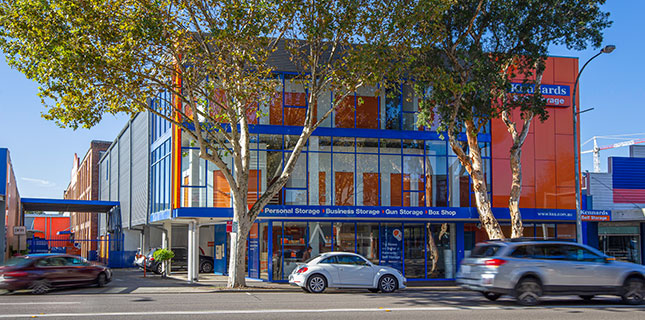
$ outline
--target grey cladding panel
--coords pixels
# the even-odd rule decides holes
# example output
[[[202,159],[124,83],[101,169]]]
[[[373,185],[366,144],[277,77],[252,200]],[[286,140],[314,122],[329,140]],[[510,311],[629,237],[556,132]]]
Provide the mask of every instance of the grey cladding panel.
[[[108,175],[109,163],[109,154],[99,164],[99,186],[100,190],[99,195],[99,200],[105,201],[109,200],[110,180]],[[106,234],[106,223],[105,214],[99,214],[99,234]]]
[[[114,143],[109,155],[109,162],[110,170],[109,174],[110,178],[109,201],[118,201],[118,191],[119,183],[118,185],[119,171],[119,165],[118,142]]]
[[[109,200],[109,190],[110,186],[109,182],[108,169],[109,157],[105,157],[104,160],[99,163],[99,200],[105,201]]]
[[[132,139],[132,211],[131,213],[133,226],[145,224],[148,218],[149,188],[149,174],[150,170],[149,157],[149,113],[139,113],[133,121],[131,129]]]
[[[645,158],[645,145],[633,145],[631,146],[630,147],[630,157]]]
[[[122,228],[130,228],[130,171],[130,128],[127,128],[119,138],[119,149],[118,147],[119,155],[119,199],[121,207]]]

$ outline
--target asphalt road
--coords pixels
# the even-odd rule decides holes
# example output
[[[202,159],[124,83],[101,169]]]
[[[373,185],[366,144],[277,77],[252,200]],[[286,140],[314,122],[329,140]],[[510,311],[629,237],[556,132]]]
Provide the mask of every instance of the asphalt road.
[[[610,319],[614,320],[645,319],[645,305],[634,307],[623,305],[617,297],[600,297],[590,302],[585,302],[576,297],[546,297],[540,306],[527,308],[516,305],[512,299],[503,297],[496,302],[490,302],[477,293],[462,291],[444,291],[411,289],[389,294],[376,294],[361,290],[331,290],[322,294],[307,294],[302,292],[279,290],[262,290],[250,292],[219,292],[211,289],[199,291],[179,284],[168,286],[169,281],[159,280],[146,280],[147,290],[141,291],[141,285],[130,281],[114,281],[105,288],[88,288],[59,290],[46,295],[32,295],[28,293],[19,293],[0,295],[0,320],[5,318],[92,319],[259,319],[423,319],[508,319],[519,320],[542,319]],[[151,284],[160,283],[164,285],[155,288]]]

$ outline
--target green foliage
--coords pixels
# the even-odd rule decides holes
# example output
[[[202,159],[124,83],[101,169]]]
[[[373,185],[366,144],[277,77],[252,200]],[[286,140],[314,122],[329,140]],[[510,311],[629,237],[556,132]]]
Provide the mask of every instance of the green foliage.
[[[599,47],[602,41],[602,30],[612,25],[608,18],[609,14],[600,10],[604,0],[584,0],[580,1],[558,0],[460,0],[453,4],[436,23],[429,23],[425,30],[439,30],[445,40],[438,46],[426,44],[423,36],[419,37],[419,53],[415,58],[415,73],[417,91],[425,96],[419,120],[420,124],[426,124],[436,117],[440,117],[442,124],[441,130],[453,130],[449,134],[463,131],[463,122],[471,120],[477,123],[474,134],[479,133],[482,127],[492,119],[498,118],[503,110],[519,109],[523,112],[531,112],[544,121],[547,117],[544,100],[539,93],[525,96],[510,96],[511,80],[524,77],[526,84],[533,84],[543,70],[550,45],[564,45],[572,49],[580,50],[588,46]]]
[[[311,134],[344,98],[363,86],[374,85],[387,79],[397,79],[408,72],[415,30],[411,21],[423,26],[446,8],[452,0],[260,0],[254,1],[232,0],[85,0],[0,0],[0,49],[4,51],[9,65],[40,84],[39,94],[47,110],[42,116],[64,127],[92,127],[106,114],[131,113],[147,110],[181,127],[185,136],[199,148],[199,156],[215,164],[224,175],[236,200],[233,213],[243,227],[250,224],[269,201],[286,184],[305,143]],[[334,97],[333,105],[323,114],[315,114],[309,107],[302,122],[303,131],[284,165],[269,177],[266,190],[249,211],[247,206],[248,180],[251,159],[249,126],[260,117],[265,117],[282,84],[300,88],[307,93],[307,106],[316,106],[323,93]],[[439,39],[436,30],[424,30],[424,43],[433,43]],[[276,77],[274,71],[290,71],[286,79]]]
[[[166,249],[157,249],[153,254],[153,258],[158,261],[162,261],[160,262],[166,261],[172,259],[175,255],[173,251]]]

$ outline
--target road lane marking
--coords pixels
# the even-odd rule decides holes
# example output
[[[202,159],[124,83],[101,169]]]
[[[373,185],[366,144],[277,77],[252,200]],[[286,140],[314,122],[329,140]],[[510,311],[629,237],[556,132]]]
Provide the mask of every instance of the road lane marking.
[[[77,304],[81,304],[81,302],[17,302],[13,303],[0,303],[0,305],[10,305],[8,306],[17,305],[66,305]]]
[[[233,314],[265,314],[269,313],[273,314],[288,313],[329,313],[352,312],[396,312],[441,311],[494,310],[520,310],[561,309],[587,309],[610,308],[636,308],[640,309],[645,308],[644,306],[611,305],[577,306],[551,306],[531,307],[509,306],[471,307],[467,306],[443,307],[426,307],[392,308],[385,309],[373,308],[350,308],[328,309],[274,309],[252,310],[228,310],[182,311],[157,311],[135,312],[107,312],[85,313],[53,313],[49,314],[45,313],[31,314],[1,314],[0,318],[21,318],[42,317],[110,317],[143,316],[150,317],[156,315],[210,315]]]

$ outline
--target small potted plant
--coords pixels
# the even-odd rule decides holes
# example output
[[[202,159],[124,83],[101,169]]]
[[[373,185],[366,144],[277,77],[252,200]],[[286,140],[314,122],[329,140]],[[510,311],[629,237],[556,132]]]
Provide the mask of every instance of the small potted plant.
[[[162,277],[166,277],[168,267],[167,262],[175,256],[174,252],[170,250],[166,249],[157,249],[153,254],[153,258],[160,263],[164,265],[164,272],[162,273]]]

